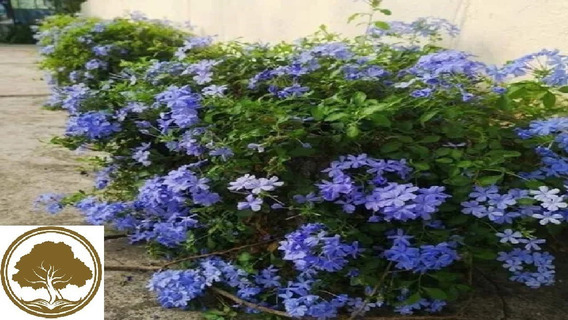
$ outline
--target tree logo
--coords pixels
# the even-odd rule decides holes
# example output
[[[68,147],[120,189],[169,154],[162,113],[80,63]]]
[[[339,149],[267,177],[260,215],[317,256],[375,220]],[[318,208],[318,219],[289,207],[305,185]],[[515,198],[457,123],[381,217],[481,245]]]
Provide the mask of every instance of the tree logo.
[[[87,239],[74,231],[60,227],[41,227],[24,233],[20,236],[10,245],[3,258],[1,268],[2,284],[10,300],[22,310],[33,315],[48,318],[55,318],[62,317],[75,313],[88,304],[95,295],[101,283],[102,274],[101,261],[95,249]]]

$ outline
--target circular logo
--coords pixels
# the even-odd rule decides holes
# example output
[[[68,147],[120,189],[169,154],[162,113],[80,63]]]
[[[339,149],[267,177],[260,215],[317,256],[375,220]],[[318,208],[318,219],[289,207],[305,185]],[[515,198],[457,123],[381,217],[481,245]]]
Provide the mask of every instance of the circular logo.
[[[101,283],[102,271],[100,259],[94,247],[85,237],[71,230],[60,227],[41,227],[24,233],[11,244],[4,255],[0,269],[3,287],[11,301],[22,310],[33,315],[48,318],[54,318],[63,317],[77,312],[89,303],[95,295]]]

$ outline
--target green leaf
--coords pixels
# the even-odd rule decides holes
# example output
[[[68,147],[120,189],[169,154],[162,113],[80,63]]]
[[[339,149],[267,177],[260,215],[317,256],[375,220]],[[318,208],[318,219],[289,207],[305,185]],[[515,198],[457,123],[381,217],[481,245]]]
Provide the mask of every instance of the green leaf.
[[[398,150],[402,147],[402,143],[399,141],[392,141],[390,142],[385,144],[380,148],[381,152],[388,153],[390,153]]]
[[[420,143],[431,143],[438,142],[440,140],[440,136],[427,136],[418,141]]]
[[[357,125],[358,124],[351,124],[353,125],[349,125],[346,131],[346,133],[349,138],[353,138],[357,137],[360,133],[360,131]]]
[[[568,86],[564,86],[559,88],[558,87],[558,91],[562,92],[563,93],[568,93]]]
[[[315,120],[319,121],[319,120],[323,119],[326,114],[325,106],[319,105],[311,109],[311,113]]]
[[[375,27],[385,30],[389,30],[390,29],[390,25],[386,22],[382,21],[377,21],[374,23]]]
[[[367,95],[363,92],[357,91],[353,96],[351,100],[353,104],[358,105],[362,105],[365,101],[367,97]]]
[[[441,158],[434,160],[438,163],[447,164],[453,163],[453,159],[444,157],[445,158]]]
[[[373,114],[376,112],[385,110],[388,106],[388,104],[382,103],[378,104],[369,105],[361,110],[361,115],[364,116],[368,116]]]
[[[443,300],[447,299],[447,294],[442,290],[438,288],[434,288],[422,287],[421,289],[430,297],[434,299]]]
[[[326,117],[324,121],[329,122],[337,121],[338,120],[348,117],[348,114],[346,113],[335,113],[333,114],[332,114],[327,117]]]
[[[542,98],[543,105],[548,108],[551,108],[555,106],[556,102],[556,97],[553,93],[549,92],[547,92]]]
[[[413,145],[407,147],[411,152],[417,155],[421,158],[425,158],[428,157],[431,151],[430,149],[424,146],[418,145],[411,146]]]
[[[419,292],[415,292],[417,293],[412,294],[409,298],[403,301],[403,303],[404,305],[413,304],[417,302],[422,299],[422,297]]]
[[[423,114],[419,119],[420,122],[423,126],[424,124],[424,123],[430,120],[440,112],[440,110],[432,110]]]
[[[499,174],[501,175],[488,176],[482,177],[478,179],[477,180],[478,183],[483,186],[486,186],[495,184],[503,178],[503,174]]]
[[[464,161],[459,161],[456,165],[457,167],[462,168],[467,168],[473,166],[473,162],[468,160],[462,160]]]
[[[521,153],[517,151],[503,150],[494,150],[487,153],[487,156],[493,158],[493,157],[498,158],[510,158],[519,157],[522,155]]]
[[[449,155],[452,149],[444,147],[435,150],[434,153],[437,156],[444,156]]]
[[[507,110],[511,110],[511,101],[509,97],[505,95],[502,95],[497,101],[497,105],[500,109]]]
[[[457,284],[456,283],[455,288],[462,292],[468,292],[472,290],[473,289],[469,286],[464,284]]]
[[[392,14],[392,12],[390,10],[386,9],[380,9],[379,11],[384,14],[388,16]]]
[[[238,261],[241,262],[247,262],[251,260],[252,256],[251,254],[247,252],[242,252],[238,257]]]
[[[350,23],[357,18],[360,14],[361,13],[355,13],[350,16],[349,17],[347,21],[349,23]]]
[[[390,120],[389,119],[389,118],[384,115],[380,114],[376,114],[371,117],[371,120],[375,125],[388,128],[392,125]]]
[[[455,176],[445,180],[446,183],[453,186],[464,186],[468,185],[472,183],[471,179],[467,177],[459,175],[460,176]]]
[[[508,91],[508,97],[512,99],[516,99],[521,97],[525,95],[527,92],[527,90],[525,86],[522,86],[518,85],[516,86],[511,86],[511,87]]]
[[[536,201],[532,198],[521,198],[516,200],[519,205],[527,206],[528,205],[533,205],[535,202]]]
[[[413,163],[412,166],[417,170],[421,170],[423,171],[428,170],[430,169],[430,165],[428,163],[424,162],[419,162],[417,163]]]

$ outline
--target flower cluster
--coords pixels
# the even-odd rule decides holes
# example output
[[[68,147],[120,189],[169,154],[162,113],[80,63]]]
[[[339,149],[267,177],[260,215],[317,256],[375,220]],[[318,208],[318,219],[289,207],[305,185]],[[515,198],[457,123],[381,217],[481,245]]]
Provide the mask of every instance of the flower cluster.
[[[76,114],[80,112],[79,108],[82,102],[88,98],[94,95],[94,92],[87,87],[82,83],[73,85],[60,88],[56,87],[52,87],[52,94],[47,103],[50,106],[60,106],[71,114]]]
[[[560,224],[568,213],[566,209],[568,205],[565,201],[564,195],[558,195],[560,189],[550,189],[544,185],[537,190],[528,190],[512,189],[504,194],[500,194],[497,186],[485,187],[477,187],[470,195],[471,201],[463,202],[463,207],[462,212],[466,214],[470,214],[478,218],[487,218],[494,223],[499,224],[511,224],[515,219],[531,217],[539,220],[540,225],[545,225],[549,223],[556,224]],[[528,204],[522,204],[521,199],[532,201]]]
[[[551,86],[563,86],[568,84],[568,56],[560,54],[559,50],[548,50],[544,49],[542,51],[526,55],[509,62],[501,68],[493,67],[490,73],[496,80],[501,82],[511,78],[524,76],[530,74],[536,76],[544,83]]]
[[[238,210],[242,210],[249,209],[253,211],[260,211],[263,203],[262,196],[276,189],[284,184],[278,177],[274,176],[270,178],[262,178],[258,179],[253,175],[247,174],[229,183],[228,189],[234,192],[242,190],[247,190],[249,194],[246,197],[244,202],[239,202],[237,205]]]
[[[404,184],[388,181],[388,173],[403,179],[407,177],[411,170],[404,161],[382,160],[369,157],[365,154],[340,157],[338,161],[332,162],[330,167],[323,170],[332,180],[323,180],[318,184],[319,194],[323,200],[342,205],[343,211],[347,213],[353,213],[359,206],[371,212],[368,222],[390,221],[394,220],[405,221],[421,218],[425,220],[430,220],[432,215],[449,195],[444,193],[444,187],[437,187],[421,188],[409,183]],[[350,170],[362,173],[357,180],[345,171]]]
[[[284,241],[281,241],[279,249],[284,252],[283,260],[293,261],[296,269],[301,271],[305,274],[309,274],[313,272],[322,271],[335,272],[343,269],[348,262],[347,257],[357,258],[360,250],[357,241],[350,244],[341,243],[340,235],[330,236],[329,237],[322,224],[308,224],[301,227],[296,231],[287,235]]]
[[[507,229],[502,233],[496,233],[502,243],[508,243],[514,246],[521,246],[522,248],[516,247],[512,250],[508,252],[500,252],[497,260],[503,263],[503,267],[512,273],[510,279],[524,284],[532,288],[537,288],[541,286],[548,286],[554,284],[555,272],[555,267],[553,264],[554,257],[547,252],[542,252],[540,245],[546,243],[545,239],[528,238],[524,238],[520,232]]]
[[[389,237],[393,242],[393,246],[384,252],[384,256],[391,262],[395,263],[395,268],[403,270],[411,270],[418,273],[425,273],[431,270],[440,270],[450,265],[459,258],[456,250],[457,242],[444,242],[434,245],[423,245],[419,247],[412,247],[410,241],[413,237],[404,234],[403,230],[399,229]]]
[[[154,274],[148,285],[148,289],[153,292],[155,292],[161,305],[167,308],[186,308],[189,301],[203,294],[206,285],[204,277],[192,270],[179,271],[175,270],[169,270]]]
[[[63,208],[60,201],[64,198],[64,194],[45,193],[47,194],[40,195],[35,201],[33,206],[38,210],[41,206],[47,212],[51,214],[55,214],[60,212]]]
[[[472,55],[463,52],[452,50],[443,51],[422,56],[414,66],[404,71],[412,76],[411,79],[405,82],[395,84],[396,87],[402,88],[417,84],[421,88],[412,91],[410,95],[416,98],[427,98],[437,91],[444,91],[452,89],[457,89],[461,94],[463,102],[466,102],[472,99],[473,95],[464,88],[462,82],[466,79],[470,82],[482,81],[487,67],[482,63],[470,59]]]
[[[176,125],[180,128],[187,128],[199,122],[198,109],[201,107],[200,102],[201,99],[199,94],[193,93],[188,86],[180,87],[172,86],[155,97],[157,103],[164,104],[170,109],[170,112],[164,113],[161,116],[160,129],[166,132],[172,123]]]
[[[535,149],[536,154],[540,156],[541,160],[541,164],[538,169],[528,173],[522,173],[521,175],[527,178],[534,179],[543,180],[550,177],[559,178],[568,176],[568,158],[563,154],[568,151],[568,118],[562,117],[554,117],[544,120],[532,121],[527,129],[518,129],[517,133],[520,138],[525,139],[537,138],[541,137],[548,138],[552,140],[548,146],[538,145]]]
[[[191,50],[196,49],[203,48],[208,46],[211,45],[213,40],[212,37],[207,36],[205,37],[191,37],[185,40],[183,44],[183,46],[178,48],[175,53],[175,57],[176,57],[181,60],[187,57],[187,52]]]
[[[89,139],[99,139],[107,137],[120,130],[120,126],[116,123],[109,119],[110,115],[105,112],[93,111],[70,117],[67,124],[66,134],[70,136],[80,136]]]
[[[392,21],[388,23],[389,28],[373,27],[368,30],[368,33],[376,37],[393,36],[429,37],[440,36],[443,32],[453,37],[457,36],[460,32],[459,28],[448,21],[444,19],[429,17],[427,18],[420,18],[410,23],[402,21]]]

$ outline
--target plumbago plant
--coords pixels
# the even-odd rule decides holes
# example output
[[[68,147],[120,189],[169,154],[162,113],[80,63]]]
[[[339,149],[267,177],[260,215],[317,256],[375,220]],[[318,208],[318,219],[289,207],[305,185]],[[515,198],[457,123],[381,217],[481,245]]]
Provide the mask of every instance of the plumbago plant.
[[[132,242],[146,242],[151,254],[171,261],[157,268],[148,286],[165,308],[201,308],[208,290],[231,300],[248,313],[264,312],[257,316],[332,319],[344,314],[352,318],[389,309],[401,314],[440,312],[445,305],[470,290],[468,278],[473,268],[501,264],[513,280],[534,288],[554,284],[553,256],[545,251],[547,234],[558,232],[568,218],[565,177],[568,173],[568,118],[561,117],[565,109],[564,93],[568,91],[568,57],[546,50],[517,59],[499,67],[485,65],[467,53],[439,48],[431,42],[446,33],[454,36],[457,28],[440,19],[422,19],[414,23],[374,21],[373,14],[357,14],[370,22],[364,35],[349,40],[324,29],[293,44],[261,45],[235,42],[213,43],[211,38],[188,36],[182,45],[167,50],[176,54],[169,60],[124,58],[107,77],[87,82],[79,96],[72,90],[59,90],[51,103],[70,112],[65,135],[52,141],[72,149],[87,148],[107,154],[90,159],[98,168],[94,190],[68,195],[47,194],[38,199],[52,214],[69,204],[81,209],[88,223],[105,224],[128,233]],[[67,45],[67,35],[83,24],[58,30],[44,64],[60,77],[60,70],[86,72],[89,67],[50,57]],[[390,14],[379,6],[381,1],[370,1],[372,13]],[[211,311],[209,318],[235,315],[231,312]],[[532,80],[514,81],[515,77],[529,75]]]
[[[163,60],[172,59],[176,47],[181,46],[185,37],[189,34],[174,27],[167,21],[150,20],[137,13],[132,13],[129,19],[119,18],[112,20],[103,20],[96,18],[74,17],[66,15],[56,15],[48,17],[36,28],[37,32],[35,36],[41,48],[40,53],[45,57],[40,64],[42,68],[50,71],[50,83],[54,85],[54,90],[60,89],[64,91],[85,91],[89,87],[96,87],[102,81],[121,71],[120,62],[125,61],[134,61],[144,58]]]

